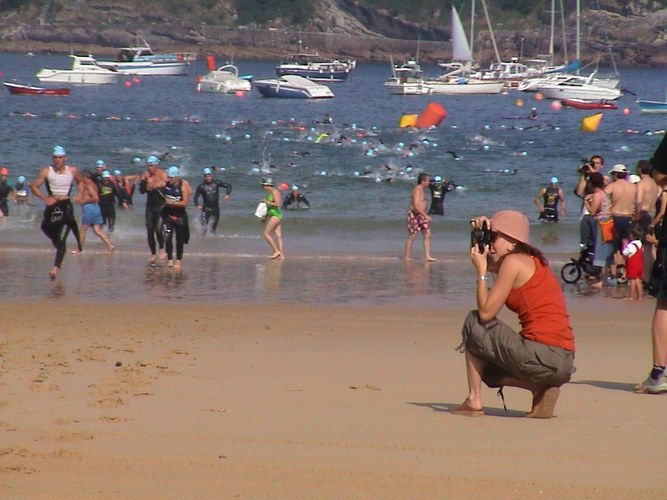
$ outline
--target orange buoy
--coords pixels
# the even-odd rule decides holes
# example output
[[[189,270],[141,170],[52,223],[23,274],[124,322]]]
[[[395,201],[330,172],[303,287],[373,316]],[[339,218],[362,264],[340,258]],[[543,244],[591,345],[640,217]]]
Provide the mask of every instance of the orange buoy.
[[[446,111],[443,106],[435,102],[430,102],[425,108],[422,113],[418,116],[414,126],[418,128],[428,128],[432,126],[438,126],[446,116]]]
[[[216,69],[215,64],[215,59],[213,55],[208,55],[205,57],[206,65],[208,71],[213,71]]]

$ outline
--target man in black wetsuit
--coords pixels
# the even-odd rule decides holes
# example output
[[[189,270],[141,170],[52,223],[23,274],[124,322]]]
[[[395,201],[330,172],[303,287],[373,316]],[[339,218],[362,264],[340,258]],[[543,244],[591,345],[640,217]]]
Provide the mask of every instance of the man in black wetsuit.
[[[311,209],[311,204],[307,199],[299,190],[298,186],[292,185],[290,194],[285,197],[282,204],[282,209]]]
[[[152,155],[147,160],[147,169],[141,176],[139,189],[141,194],[147,194],[145,215],[148,243],[151,254],[148,262],[152,265],[156,264],[156,254],[159,246],[160,256],[161,260],[165,255],[161,213],[165,202],[164,194],[160,191],[166,185],[167,175],[165,171],[159,168],[159,161],[156,156]]]
[[[441,176],[435,176],[428,186],[431,193],[431,205],[428,214],[431,215],[444,215],[444,206],[443,206],[446,193],[453,190],[452,183],[445,183]]]
[[[105,225],[106,225],[109,233],[113,232],[115,225],[116,212],[115,207],[115,200],[122,201],[113,180],[108,170],[104,170],[98,180],[98,190],[100,211]]]
[[[203,169],[204,180],[196,189],[194,197],[194,203],[196,208],[201,211],[201,217],[202,233],[206,234],[208,228],[210,223],[211,232],[215,234],[220,216],[219,195],[220,188],[224,188],[226,191],[223,197],[223,201],[229,201],[233,186],[223,181],[213,179],[213,172],[209,167]],[[199,204],[200,195],[203,199],[203,205]]]
[[[5,166],[0,169],[0,218],[8,216],[8,198],[10,194],[15,190],[8,181],[8,170]]]

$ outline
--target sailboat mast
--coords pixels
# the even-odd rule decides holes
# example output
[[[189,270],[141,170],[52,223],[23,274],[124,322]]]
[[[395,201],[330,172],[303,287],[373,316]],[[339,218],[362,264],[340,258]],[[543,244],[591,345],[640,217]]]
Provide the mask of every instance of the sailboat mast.
[[[567,46],[567,40],[565,18],[563,0],[559,0],[561,19],[562,33],[563,51],[564,63],[569,63],[569,58]]]
[[[577,0],[576,3],[576,60],[581,60],[580,55],[580,0]],[[579,70],[577,70],[577,74],[579,74]]]
[[[555,0],[551,0],[550,20],[551,32],[550,30],[549,51],[549,64],[553,66],[554,52],[554,42],[555,20]]]
[[[471,18],[470,37],[469,48],[470,46],[470,51],[472,59],[474,59],[474,33],[475,11],[475,0],[472,0]]]
[[[490,20],[487,7],[485,0],[482,0],[482,3],[485,15],[486,20],[494,49],[495,54],[497,62],[500,63],[502,62],[499,53],[492,26]]]

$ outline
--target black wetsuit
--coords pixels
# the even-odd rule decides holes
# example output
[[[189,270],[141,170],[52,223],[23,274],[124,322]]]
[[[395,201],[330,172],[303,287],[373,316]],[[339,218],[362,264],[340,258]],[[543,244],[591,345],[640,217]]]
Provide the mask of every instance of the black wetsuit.
[[[301,208],[301,204],[305,205],[306,208],[311,208],[311,205],[304,195],[300,193],[296,196],[292,193],[291,193],[285,197],[282,204],[282,209],[290,209]]]
[[[164,204],[161,214],[162,219],[165,245],[168,260],[173,260],[173,239],[175,233],[176,243],[176,259],[181,260],[183,255],[184,245],[189,242],[189,223],[186,208],[168,205]],[[165,198],[177,201],[182,200],[182,187],[183,181],[179,180],[177,184],[173,185],[168,183],[161,190]]]
[[[435,214],[438,215],[444,215],[444,206],[443,206],[446,193],[452,190],[450,183],[446,183],[431,181],[428,186],[431,193],[431,205],[428,214],[431,215]]]
[[[122,207],[124,202],[128,207],[133,207],[133,195],[136,187],[134,183],[130,184],[126,179],[116,178],[114,182],[115,187],[118,199],[118,206]]]
[[[1,182],[0,183],[0,209],[5,216],[9,216],[8,207],[8,197],[14,189],[6,180]]]
[[[218,180],[213,180],[210,182],[202,182],[196,189],[194,197],[194,204],[198,206],[200,196],[203,197],[201,216],[201,222],[204,234],[210,222],[211,231],[215,234],[220,217],[219,196],[220,187],[226,190],[226,195],[230,195],[232,191],[232,186],[225,182]]]
[[[140,184],[140,193],[147,194],[145,214],[145,221],[147,232],[148,245],[152,255],[155,255],[157,250],[156,244],[157,239],[157,246],[160,250],[164,248],[164,237],[162,229],[162,222],[161,213],[164,203],[164,194],[159,190],[147,190],[147,180],[142,180]]]
[[[116,212],[115,207],[115,201],[116,199],[120,200],[115,184],[110,179],[106,180],[101,178],[98,184],[99,200],[98,204],[99,204],[102,217],[104,222],[107,226],[109,233],[113,232],[115,225]]]
[[[539,215],[538,220],[542,220],[552,222],[558,222],[558,206],[560,201],[559,188],[548,186],[543,196],[543,203],[544,211]]]
[[[82,251],[78,226],[75,218],[73,205],[68,197],[67,199],[58,201],[54,204],[45,208],[43,220],[41,224],[41,228],[44,233],[51,241],[56,250],[54,265],[59,268],[62,266],[62,262],[66,253],[66,240],[71,230],[75,234],[79,251]],[[49,196],[53,196],[47,179],[45,185]]]

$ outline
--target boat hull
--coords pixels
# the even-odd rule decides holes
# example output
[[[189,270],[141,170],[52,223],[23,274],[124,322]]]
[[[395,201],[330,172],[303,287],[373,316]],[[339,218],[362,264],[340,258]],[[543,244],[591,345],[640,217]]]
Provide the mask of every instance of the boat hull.
[[[238,92],[248,92],[251,90],[251,86],[250,82],[242,79],[230,80],[232,79],[220,80],[212,78],[208,79],[204,77],[197,83],[197,92],[211,93],[234,94]]]
[[[386,91],[391,95],[429,95],[433,89],[424,82],[410,82],[388,81],[384,84]]]
[[[125,63],[110,61],[98,61],[98,66],[117,72],[122,75],[143,76],[184,76],[188,74],[189,63],[185,61],[181,62],[165,63],[137,62],[125,62]]]
[[[433,94],[444,95],[462,95],[485,94],[498,94],[504,89],[504,82],[473,82],[469,81],[453,82],[427,81],[424,83],[429,86]]]
[[[262,96],[267,97],[313,99],[332,98],[334,95],[329,88],[323,85],[315,83],[307,79],[293,75],[288,75],[280,79],[257,80],[253,82],[254,86]]]
[[[330,82],[343,82],[348,79],[350,72],[349,70],[331,70],[324,68],[298,68],[294,67],[278,66],[276,68],[276,72],[279,77],[287,75],[296,75],[313,81]]]
[[[41,82],[72,84],[117,84],[120,75],[110,71],[107,73],[91,73],[65,70],[43,69],[36,74],[36,78]]]
[[[4,82],[4,85],[12,95],[36,95],[59,96],[67,96],[71,93],[69,88],[49,88],[37,87],[29,85]]]
[[[562,105],[573,108],[586,110],[603,109],[618,109],[617,105],[612,103],[604,102],[598,102],[588,101],[577,99],[564,99],[560,101]]]
[[[618,89],[610,89],[603,87],[598,87],[588,86],[584,88],[563,86],[564,87],[554,86],[552,87],[543,87],[540,91],[545,98],[552,99],[577,99],[587,101],[599,101],[603,100],[612,101],[618,99],[622,94]]]
[[[637,100],[641,113],[648,114],[663,114],[667,113],[667,102],[656,101],[642,100]]]

